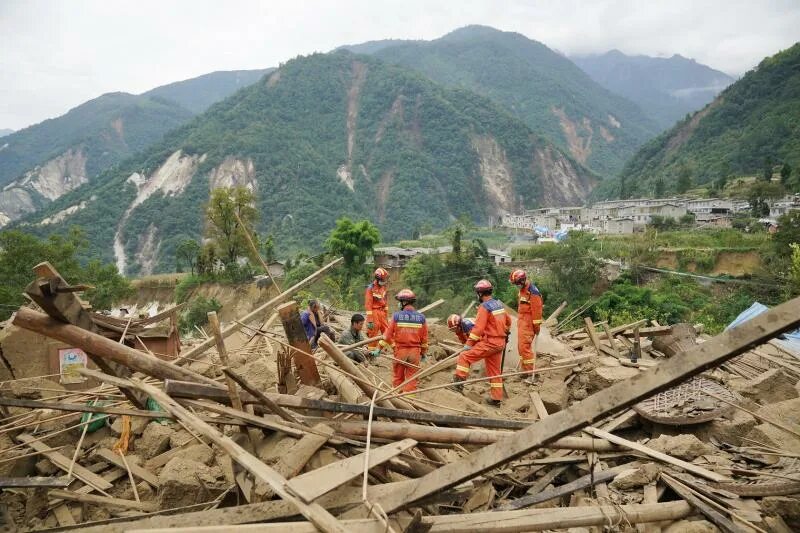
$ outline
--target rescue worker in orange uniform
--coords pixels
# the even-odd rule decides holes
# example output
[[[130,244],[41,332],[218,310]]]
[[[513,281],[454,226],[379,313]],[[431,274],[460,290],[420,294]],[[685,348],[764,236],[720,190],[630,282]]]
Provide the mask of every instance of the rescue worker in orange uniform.
[[[402,289],[395,297],[400,304],[400,310],[394,313],[384,335],[384,339],[379,342],[383,348],[393,348],[394,358],[397,362],[393,362],[393,388],[398,386],[409,380],[402,388],[403,392],[412,392],[417,390],[418,380],[412,379],[418,372],[421,358],[427,353],[428,345],[428,332],[425,316],[414,309],[413,305],[416,300],[415,294],[409,289]],[[405,365],[398,361],[409,363],[414,366]]]
[[[486,373],[490,383],[490,398],[486,399],[487,404],[497,407],[501,405],[503,397],[503,379],[499,377],[502,373],[502,355],[510,331],[511,321],[502,303],[492,297],[493,287],[488,280],[482,279],[475,284],[474,289],[480,302],[474,326],[470,332],[464,347],[457,360],[456,369],[453,379],[454,386],[459,392],[463,392],[463,387],[460,383],[466,380],[469,375],[471,364],[483,359],[485,363]]]
[[[535,353],[533,349],[534,338],[539,334],[542,321],[543,301],[540,291],[532,282],[528,280],[525,271],[518,269],[511,272],[509,281],[519,288],[518,301],[518,316],[517,320],[518,336],[518,349],[522,371],[533,371],[535,367]],[[533,382],[534,377],[532,373],[528,379],[529,384]]]
[[[388,326],[387,313],[387,286],[389,275],[387,270],[379,267],[375,270],[373,282],[368,285],[365,291],[364,305],[366,310],[367,328],[366,336],[369,338],[384,334]],[[367,346],[372,350],[371,355],[376,357],[379,352],[379,341],[374,341]]]
[[[469,334],[475,325],[471,320],[463,318],[457,314],[451,314],[447,320],[447,324],[450,331],[454,333],[462,344],[466,344]]]

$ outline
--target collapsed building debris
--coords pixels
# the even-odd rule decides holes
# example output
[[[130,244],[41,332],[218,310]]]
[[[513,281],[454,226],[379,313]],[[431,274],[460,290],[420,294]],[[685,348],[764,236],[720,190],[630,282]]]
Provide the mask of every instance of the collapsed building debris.
[[[47,263],[35,267],[36,280],[25,291],[38,308],[21,307],[12,319],[13,325],[82,350],[89,359],[68,371],[91,385],[76,390],[63,383],[64,371],[3,376],[0,393],[0,530],[140,531],[183,530],[204,526],[232,532],[246,523],[249,531],[529,531],[583,528],[593,531],[786,531],[800,528],[800,355],[774,338],[800,325],[800,299],[789,301],[713,338],[699,327],[639,322],[612,327],[585,319],[581,328],[567,331],[585,306],[558,322],[564,304],[544,322],[537,344],[536,383],[528,384],[514,367],[503,368],[509,397],[498,409],[479,402],[490,385],[476,367],[460,394],[449,387],[450,373],[460,346],[432,319],[430,336],[439,356],[422,365],[420,390],[408,395],[391,386],[391,365],[385,358],[358,365],[344,354],[355,346],[340,346],[323,335],[313,352],[304,334],[292,295],[337,266],[338,259],[225,328],[210,315],[211,336],[179,353],[155,351],[138,339],[146,326],[174,315],[124,321],[87,310],[72,287]],[[329,310],[328,321],[335,330],[348,326],[350,312]]]

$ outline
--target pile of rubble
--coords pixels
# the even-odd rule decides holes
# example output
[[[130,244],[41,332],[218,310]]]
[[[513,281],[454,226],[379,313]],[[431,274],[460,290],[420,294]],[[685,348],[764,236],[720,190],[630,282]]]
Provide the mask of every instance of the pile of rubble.
[[[95,317],[81,305],[75,290],[48,265],[37,267],[37,278],[26,291],[39,308],[22,307],[11,321],[16,326],[84,350],[96,367],[77,369],[78,375],[98,381],[92,388],[61,385],[59,376],[18,376],[0,383],[0,530],[142,531],[208,526],[231,532],[243,524],[260,523],[258,531],[591,531],[790,531],[800,529],[800,353],[775,338],[800,324],[800,300],[789,301],[715,338],[704,334],[700,327],[639,322],[614,328],[585,319],[582,328],[566,330],[580,315],[574,312],[558,323],[559,310],[547,320],[537,340],[537,383],[524,383],[511,362],[505,369],[508,398],[499,409],[480,403],[489,386],[477,364],[461,395],[448,387],[459,345],[447,330],[431,320],[432,345],[417,394],[407,395],[391,386],[391,361],[387,358],[357,366],[327,337],[311,352],[292,295],[336,266],[337,260],[223,329],[211,314],[208,338],[189,345],[176,357],[163,356],[135,343],[135,336],[121,323]],[[335,329],[349,326],[349,313],[339,311],[326,318]]]

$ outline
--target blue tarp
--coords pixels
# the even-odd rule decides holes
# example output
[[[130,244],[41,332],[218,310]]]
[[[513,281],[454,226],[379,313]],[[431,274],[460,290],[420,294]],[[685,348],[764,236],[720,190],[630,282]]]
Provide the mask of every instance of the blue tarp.
[[[755,302],[747,309],[738,315],[725,329],[727,330],[735,327],[761,314],[770,308],[758,302]],[[788,351],[800,354],[800,329],[782,334],[780,337],[780,344],[785,347]]]

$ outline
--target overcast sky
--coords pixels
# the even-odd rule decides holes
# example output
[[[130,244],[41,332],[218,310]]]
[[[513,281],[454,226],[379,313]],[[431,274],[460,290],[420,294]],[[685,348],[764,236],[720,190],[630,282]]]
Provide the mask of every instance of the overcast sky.
[[[217,70],[265,68],[313,51],[328,51],[340,45],[387,38],[433,39],[463,25],[482,24],[520,33],[568,54],[598,53],[617,48],[628,54],[669,55],[677,53],[737,76],[751,68],[764,58],[800,40],[800,0],[566,0],[518,1],[482,0],[400,0],[274,1],[141,0],[131,1],[101,0],[0,0],[0,127],[17,129],[61,114],[87,100],[111,91],[142,92],[156,86]]]

